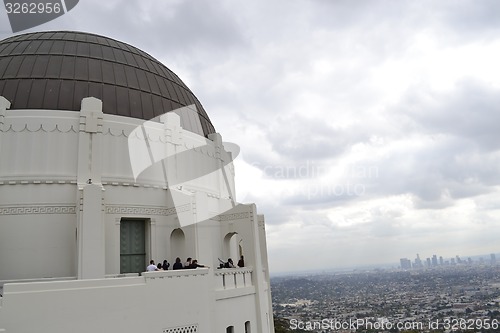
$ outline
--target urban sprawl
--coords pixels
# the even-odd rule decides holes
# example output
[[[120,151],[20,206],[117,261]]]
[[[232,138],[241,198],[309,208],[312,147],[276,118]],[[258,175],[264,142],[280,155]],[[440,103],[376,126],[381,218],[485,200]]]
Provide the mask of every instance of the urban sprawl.
[[[400,267],[392,269],[378,269],[338,273],[304,274],[271,278],[273,304],[275,317],[284,319],[291,330],[318,332],[406,332],[410,331],[427,332],[500,332],[500,266],[496,260],[496,255],[464,260],[457,256],[449,261],[435,256],[422,261],[419,256],[412,262],[407,259],[401,259]]]

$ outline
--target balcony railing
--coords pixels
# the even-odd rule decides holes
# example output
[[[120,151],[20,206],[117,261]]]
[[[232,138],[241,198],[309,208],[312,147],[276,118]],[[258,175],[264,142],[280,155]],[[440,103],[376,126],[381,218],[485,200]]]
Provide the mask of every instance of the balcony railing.
[[[175,278],[188,277],[203,276],[208,274],[209,270],[208,268],[198,268],[196,269],[188,269],[176,270],[158,271],[144,272],[140,275],[144,277],[148,280],[158,280]]]
[[[214,274],[215,275],[216,287],[215,285],[216,290],[223,290],[250,287],[252,286],[252,274],[253,270],[249,267],[242,268],[227,268],[217,269]]]

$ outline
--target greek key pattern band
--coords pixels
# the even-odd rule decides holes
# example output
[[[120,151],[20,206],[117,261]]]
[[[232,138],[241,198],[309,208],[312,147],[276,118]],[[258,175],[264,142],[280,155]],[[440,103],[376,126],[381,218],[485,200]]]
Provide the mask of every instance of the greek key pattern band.
[[[222,221],[228,221],[233,220],[244,219],[249,218],[250,215],[249,212],[244,212],[240,213],[237,213],[221,215],[218,216],[217,220]]]
[[[66,206],[38,205],[36,206],[0,206],[0,215],[20,215],[43,214],[76,214],[76,206],[64,205]]]
[[[149,215],[164,216],[168,216],[187,211],[191,210],[191,204],[187,204],[177,207],[166,208],[158,207],[152,207],[130,206],[120,206],[110,205],[106,206],[106,213],[109,214],[134,215]]]

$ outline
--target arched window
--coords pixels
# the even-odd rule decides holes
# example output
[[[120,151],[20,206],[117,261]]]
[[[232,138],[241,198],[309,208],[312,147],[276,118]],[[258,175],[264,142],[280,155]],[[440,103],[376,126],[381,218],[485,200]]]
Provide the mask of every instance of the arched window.
[[[251,326],[250,321],[246,321],[245,324],[245,333],[251,333]]]
[[[244,243],[242,237],[237,233],[229,233],[224,237],[223,252],[223,260],[227,260],[229,258],[233,259],[233,262],[236,264],[242,255],[244,255],[243,251],[244,247]]]
[[[179,228],[173,230],[170,236],[170,257],[172,262],[175,262],[175,258],[180,257],[182,261],[186,258],[185,247],[186,247],[185,242],[185,236],[183,231]]]
[[[234,326],[228,326],[226,329],[226,333],[234,333]]]
[[[242,238],[239,242],[238,247],[238,258],[242,256],[243,254],[243,241]]]

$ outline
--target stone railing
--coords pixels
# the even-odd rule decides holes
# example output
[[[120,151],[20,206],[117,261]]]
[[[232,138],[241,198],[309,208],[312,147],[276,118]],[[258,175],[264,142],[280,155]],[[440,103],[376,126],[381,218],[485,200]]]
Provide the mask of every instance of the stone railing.
[[[248,287],[252,286],[252,274],[253,270],[249,267],[245,267],[243,268],[230,268],[216,269],[214,275],[215,275],[216,287],[215,285],[216,290],[222,290],[240,288]]]
[[[208,274],[209,270],[208,268],[198,268],[196,269],[190,269],[174,270],[160,271],[142,272],[141,275],[146,279],[146,283],[149,280],[158,280],[178,278],[187,278],[200,276],[204,276]]]

